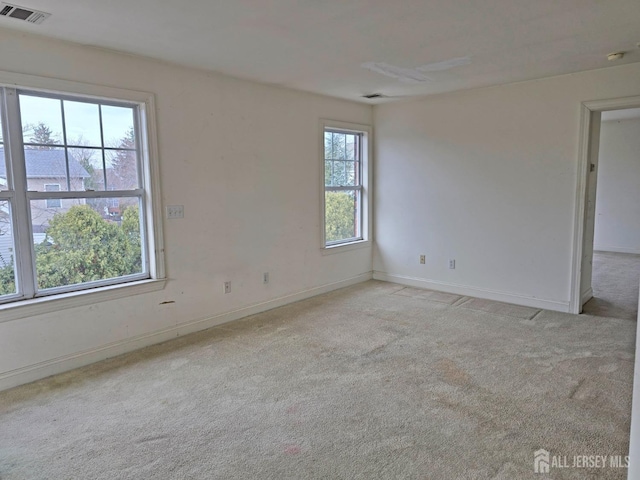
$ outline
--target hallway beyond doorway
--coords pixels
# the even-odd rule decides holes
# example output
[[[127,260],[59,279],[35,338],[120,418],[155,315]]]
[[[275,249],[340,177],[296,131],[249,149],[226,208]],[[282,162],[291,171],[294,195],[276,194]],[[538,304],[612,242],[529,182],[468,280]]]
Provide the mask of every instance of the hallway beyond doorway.
[[[638,313],[638,296],[640,280],[640,255],[631,254],[595,251],[593,258],[593,274],[592,285],[594,297],[585,304],[583,310],[584,314],[636,320]]]

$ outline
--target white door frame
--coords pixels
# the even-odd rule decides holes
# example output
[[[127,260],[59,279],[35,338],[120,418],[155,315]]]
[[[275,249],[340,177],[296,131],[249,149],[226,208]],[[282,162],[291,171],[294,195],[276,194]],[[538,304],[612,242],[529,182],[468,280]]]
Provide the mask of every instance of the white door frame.
[[[583,247],[585,228],[585,213],[587,202],[587,187],[589,170],[588,166],[591,162],[591,155],[597,155],[599,152],[591,152],[589,147],[591,140],[590,136],[592,113],[614,110],[640,107],[640,96],[584,102],[581,104],[579,153],[578,164],[574,224],[573,249],[571,279],[571,295],[569,308],[570,313],[580,313],[582,305],[581,298],[581,280]]]

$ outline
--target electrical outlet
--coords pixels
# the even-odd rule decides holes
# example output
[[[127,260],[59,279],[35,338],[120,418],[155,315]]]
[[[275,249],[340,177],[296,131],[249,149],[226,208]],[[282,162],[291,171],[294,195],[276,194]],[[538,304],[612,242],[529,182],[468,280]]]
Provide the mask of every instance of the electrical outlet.
[[[424,255],[420,255],[420,264],[425,264],[426,262],[426,256]]]
[[[455,269],[455,263],[456,263],[455,259],[450,259],[449,262],[449,269]]]
[[[167,219],[171,219],[182,218],[184,217],[184,206],[180,205],[168,205],[166,208],[166,213]]]
[[[270,273],[266,272],[264,273],[263,274],[263,284],[268,284],[269,282],[269,274]]]
[[[224,281],[224,293],[226,294],[231,293],[231,283],[230,281],[226,281],[225,283]]]

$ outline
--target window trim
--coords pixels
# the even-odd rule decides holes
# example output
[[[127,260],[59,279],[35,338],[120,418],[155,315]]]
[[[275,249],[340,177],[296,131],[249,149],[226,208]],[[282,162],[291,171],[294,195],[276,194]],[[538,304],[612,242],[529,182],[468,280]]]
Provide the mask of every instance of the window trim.
[[[17,319],[55,312],[63,310],[131,296],[162,290],[166,283],[166,279],[145,279],[140,281],[116,284],[107,286],[64,293],[11,302],[0,305],[0,323],[12,321]]]
[[[320,194],[321,216],[321,249],[323,254],[332,254],[372,246],[372,190],[372,157],[372,127],[369,125],[325,119],[321,119],[319,131],[319,146],[321,190]],[[337,130],[342,132],[362,134],[362,148],[361,157],[362,179],[360,189],[362,193],[362,221],[361,232],[362,238],[346,239],[337,243],[326,244],[325,185],[325,163],[324,136],[326,130]],[[348,188],[344,189],[357,190],[358,188]]]
[[[2,321],[32,315],[33,305],[39,305],[38,312],[43,313],[136,294],[165,288],[165,268],[159,162],[156,120],[155,97],[154,93],[84,83],[66,80],[0,71],[0,87],[39,93],[60,98],[67,96],[77,101],[79,96],[89,101],[106,102],[113,105],[119,101],[126,103],[136,103],[139,107],[139,116],[137,129],[141,160],[140,165],[140,177],[143,194],[141,198],[146,220],[144,227],[147,240],[146,245],[142,245],[143,255],[147,252],[149,275],[143,279],[102,286],[98,285],[81,290],[58,293],[52,292],[45,296],[10,301],[10,295],[6,296],[7,303],[0,304],[0,314],[4,317]],[[20,236],[20,223],[14,218],[14,238]],[[77,192],[60,192],[54,197],[65,198],[65,194],[77,196]],[[21,259],[16,256],[16,269],[22,268],[19,264]],[[10,175],[11,165],[7,165],[7,174]],[[91,196],[92,192],[82,192],[87,195]]]

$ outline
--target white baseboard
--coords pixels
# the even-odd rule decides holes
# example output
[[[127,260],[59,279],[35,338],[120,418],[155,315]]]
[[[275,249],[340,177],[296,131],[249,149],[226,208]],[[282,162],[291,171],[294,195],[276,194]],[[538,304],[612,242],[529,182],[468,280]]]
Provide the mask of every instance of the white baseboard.
[[[594,245],[594,251],[607,252],[617,253],[640,254],[640,249],[636,248],[619,247],[613,246],[608,246]]]
[[[372,272],[368,272],[340,281],[323,285],[232,311],[196,320],[158,331],[130,338],[125,340],[104,345],[100,347],[56,358],[10,371],[0,374],[0,391],[94,363],[109,358],[172,339],[181,336],[196,332],[289,304],[372,279]]]
[[[497,291],[475,287],[407,276],[387,273],[386,272],[374,271],[373,276],[374,279],[410,286],[434,290],[461,295],[482,298],[525,306],[563,312],[569,312],[569,302],[542,299],[523,295]]]
[[[589,287],[586,291],[582,293],[581,298],[581,306],[585,306],[583,305],[592,298],[593,298],[593,291],[592,287]]]

